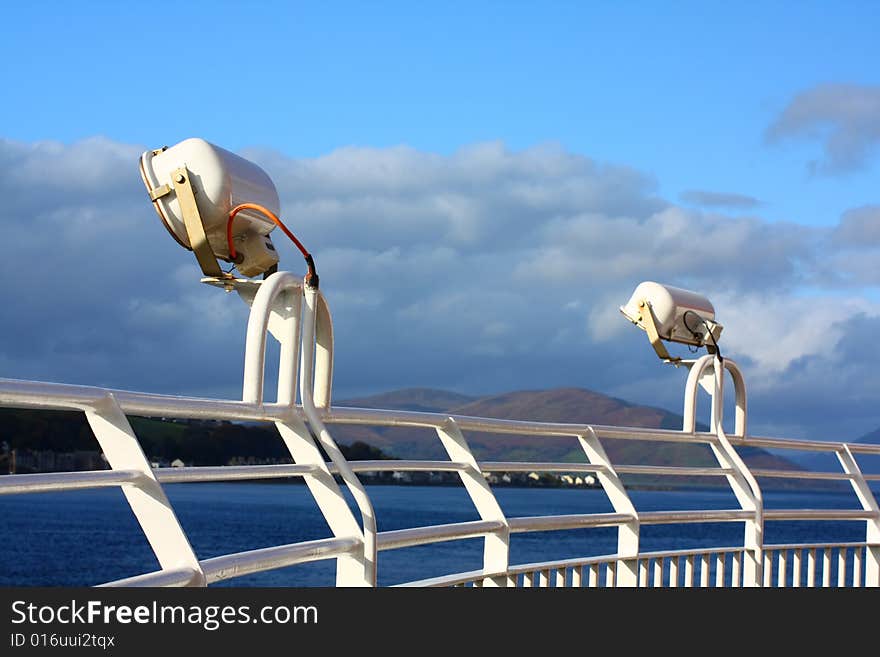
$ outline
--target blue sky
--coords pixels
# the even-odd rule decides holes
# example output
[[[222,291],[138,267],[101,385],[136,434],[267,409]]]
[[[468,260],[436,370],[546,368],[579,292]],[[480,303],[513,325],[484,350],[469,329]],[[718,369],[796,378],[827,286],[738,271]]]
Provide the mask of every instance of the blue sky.
[[[161,144],[198,134],[234,149],[266,145],[292,156],[316,156],[345,145],[393,146],[400,143],[443,154],[473,142],[502,139],[514,149],[552,140],[603,161],[622,162],[656,174],[660,191],[670,197],[690,188],[731,190],[761,199],[766,219],[831,224],[848,206],[872,199],[872,176],[810,177],[802,165],[817,156],[817,143],[764,144],[764,130],[797,92],[826,81],[876,84],[880,79],[875,31],[880,11],[875,2],[672,3],[526,2],[372,3],[198,2],[152,14],[136,3],[90,2],[39,2],[6,7],[2,51],[7,88],[14,90],[3,121],[5,136],[22,140],[55,139],[67,142],[99,134],[127,142]]]
[[[285,209],[293,211],[337,282],[338,323],[372,309],[376,318],[350,334],[336,383],[351,394],[409,384],[487,390],[579,384],[639,401],[677,407],[674,396],[635,388],[608,373],[593,378],[565,370],[566,353],[582,348],[594,370],[613,342],[626,354],[636,338],[604,320],[642,275],[728,295],[728,316],[745,316],[778,306],[760,325],[730,324],[726,337],[739,358],[754,359],[759,427],[810,435],[815,422],[792,423],[791,414],[822,399],[849,418],[847,439],[879,426],[873,375],[817,364],[824,350],[842,358],[879,313],[874,259],[880,119],[880,52],[876,38],[880,7],[876,2],[669,3],[651,2],[240,3],[198,2],[160,7],[108,2],[38,2],[5,7],[0,45],[6,101],[0,110],[1,184],[16,198],[0,218],[22,246],[82,275],[134,284],[115,266],[135,233],[159,260],[148,265],[166,286],[134,300],[157,316],[178,302],[220,304],[208,292],[175,285],[187,256],[162,236],[152,219],[132,163],[140,151],[196,135],[255,158],[277,180]],[[50,279],[30,278],[46,305],[26,297],[33,318],[72,334],[47,353],[7,353],[0,361],[9,374],[85,382],[88,375],[121,387],[162,387],[149,362],[128,363],[123,377],[106,350],[115,339],[93,323],[97,309],[71,307],[56,326]],[[371,346],[401,343],[380,320],[462,308],[440,283],[447,263],[470,256],[485,269],[491,302],[467,308],[464,333],[485,335],[478,375],[458,379],[434,361],[414,374],[403,367],[417,354],[436,351],[454,367],[451,351],[462,348],[453,328],[407,342],[397,366],[370,381],[357,373],[369,362]],[[536,255],[520,244],[497,245],[505,225],[489,213],[509,213],[511,225],[534,231],[544,257],[553,259],[559,298],[544,310],[559,325],[557,363],[535,378],[524,373],[541,365],[521,337],[538,329],[524,322],[521,263]],[[658,231],[679,241],[639,269],[598,259],[591,244],[626,252],[628,230],[650,244]],[[410,285],[386,296],[359,284],[372,264],[393,261]],[[822,310],[815,327],[792,330],[776,316],[811,305]],[[78,186],[75,173],[88,162],[114,189],[94,180]],[[346,239],[345,220],[371,226],[358,244]],[[25,265],[22,254],[6,259],[4,274],[20,276]],[[717,265],[702,253],[687,270],[688,251],[721,249]],[[348,208],[322,214],[334,198],[359,196]],[[59,248],[57,222],[81,228]],[[768,392],[784,381],[791,399],[780,405]],[[834,390],[815,383],[833,373],[842,377]],[[776,331],[786,336],[782,348],[766,339]],[[123,323],[132,306],[107,318]],[[191,381],[182,392],[207,392]]]

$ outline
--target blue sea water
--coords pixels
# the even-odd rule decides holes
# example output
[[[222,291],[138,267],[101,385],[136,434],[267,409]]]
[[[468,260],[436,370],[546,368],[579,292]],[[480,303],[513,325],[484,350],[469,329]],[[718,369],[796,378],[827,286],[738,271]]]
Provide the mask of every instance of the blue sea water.
[[[71,586],[92,585],[159,569],[158,565],[120,490],[103,489],[0,497],[0,586]],[[202,559],[238,551],[328,537],[331,533],[305,485],[274,483],[169,484],[164,487],[197,555]],[[465,491],[459,487],[400,486],[369,486],[380,531],[479,519]],[[481,568],[483,539],[470,539],[382,552],[379,556],[379,584],[384,585]],[[616,546],[616,528],[593,528],[580,530],[517,534],[511,537],[511,563],[522,563],[614,553]],[[558,514],[609,512],[613,510],[603,491],[596,489],[496,488],[498,500],[508,517]],[[646,551],[742,544],[742,523],[710,523],[706,524],[646,525],[641,528],[641,550]],[[801,522],[769,522],[764,530],[766,543],[864,541],[865,521]],[[739,507],[729,491],[663,491],[631,490],[630,495],[639,510],[734,509]],[[296,566],[222,582],[223,586],[333,586],[335,563],[328,561]],[[766,508],[859,508],[854,495],[842,493],[773,492],[766,494]]]

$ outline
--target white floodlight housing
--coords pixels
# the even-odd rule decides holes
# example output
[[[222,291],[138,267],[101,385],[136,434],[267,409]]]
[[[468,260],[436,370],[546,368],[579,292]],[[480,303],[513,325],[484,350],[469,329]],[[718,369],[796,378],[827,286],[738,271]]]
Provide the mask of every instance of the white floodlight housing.
[[[242,203],[258,204],[279,216],[280,205],[276,188],[267,174],[256,164],[202,139],[190,138],[171,147],[145,152],[140,159],[140,172],[155,208],[166,228],[180,245],[195,252],[200,265],[207,276],[218,277],[222,275],[217,258],[231,262],[227,239],[227,222],[231,210]],[[239,212],[233,220],[232,233],[236,252],[241,254],[236,260],[236,267],[243,276],[255,276],[277,266],[278,257],[269,235],[276,225],[261,213],[247,209]]]
[[[712,353],[717,352],[717,343],[723,327],[715,321],[715,309],[706,297],[691,291],[648,281],[638,285],[627,303],[619,309],[625,317],[647,332],[649,339],[660,357],[667,361],[678,362],[680,358],[671,358],[660,341],[664,340],[698,347],[705,346]]]

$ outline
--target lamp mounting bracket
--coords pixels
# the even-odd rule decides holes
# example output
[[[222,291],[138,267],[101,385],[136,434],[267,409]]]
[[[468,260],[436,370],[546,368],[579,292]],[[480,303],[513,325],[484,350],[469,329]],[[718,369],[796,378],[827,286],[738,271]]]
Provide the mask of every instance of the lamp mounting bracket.
[[[173,171],[171,178],[183,218],[189,239],[191,250],[195,253],[198,263],[206,277],[222,278],[225,276],[208,241],[203,222],[197,204],[188,169],[184,166]]]
[[[655,323],[653,314],[650,303],[646,300],[641,300],[638,305],[640,313],[640,320],[642,321],[650,342],[659,358],[678,367],[682,360],[680,357],[672,357],[663,344]]]

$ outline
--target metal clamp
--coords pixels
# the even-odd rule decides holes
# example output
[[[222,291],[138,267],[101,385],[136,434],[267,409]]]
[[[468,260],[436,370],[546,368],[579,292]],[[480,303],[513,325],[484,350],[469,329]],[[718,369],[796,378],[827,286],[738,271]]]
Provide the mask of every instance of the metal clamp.
[[[208,241],[190,180],[188,169],[184,166],[175,170],[172,174],[172,181],[190,242],[190,247],[195,254],[203,273],[210,277],[224,277],[213,250]]]

